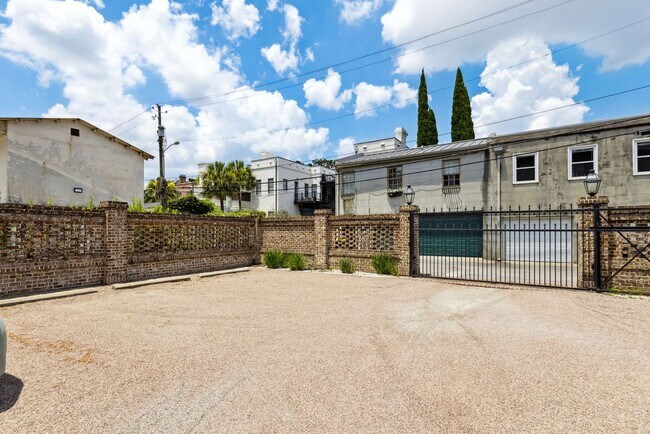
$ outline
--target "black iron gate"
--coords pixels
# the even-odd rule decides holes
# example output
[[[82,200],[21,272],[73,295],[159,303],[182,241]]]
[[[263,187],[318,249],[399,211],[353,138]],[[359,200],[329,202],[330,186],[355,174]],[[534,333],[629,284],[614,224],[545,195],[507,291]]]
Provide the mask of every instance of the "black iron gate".
[[[585,286],[582,276],[588,271],[578,269],[590,266],[589,261],[581,261],[583,234],[591,231],[579,225],[581,215],[590,210],[568,208],[509,209],[504,211],[462,211],[419,214],[418,240],[419,254],[419,272],[421,276],[525,285],[546,286],[573,288]]]

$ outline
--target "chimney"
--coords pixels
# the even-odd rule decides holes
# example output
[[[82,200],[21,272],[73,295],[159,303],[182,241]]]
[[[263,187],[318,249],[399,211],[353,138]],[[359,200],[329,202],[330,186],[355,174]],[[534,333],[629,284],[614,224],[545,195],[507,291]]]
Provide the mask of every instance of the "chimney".
[[[399,127],[395,129],[395,136],[398,141],[403,145],[406,145],[406,141],[408,136],[408,132],[402,127]]]
[[[180,183],[184,183],[188,180],[187,179],[186,175],[182,174],[180,175],[179,176],[179,181]]]

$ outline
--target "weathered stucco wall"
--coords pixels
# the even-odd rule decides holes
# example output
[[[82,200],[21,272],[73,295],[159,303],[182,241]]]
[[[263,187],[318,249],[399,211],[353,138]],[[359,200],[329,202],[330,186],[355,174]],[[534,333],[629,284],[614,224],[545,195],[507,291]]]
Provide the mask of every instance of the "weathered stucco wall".
[[[105,200],[118,200],[128,202],[143,199],[144,159],[136,152],[95,133],[81,123],[74,121],[33,121],[7,122],[6,146],[8,158],[7,195],[2,197],[3,202],[44,204],[48,203],[65,206],[69,205],[76,206],[86,204],[92,194],[95,204]],[[79,137],[71,136],[71,128],[79,129],[80,133]],[[83,193],[75,193],[73,188],[83,188]],[[0,164],[2,164],[2,147],[0,143]]]
[[[486,188],[485,184],[486,172],[485,151],[457,157],[439,158],[407,163],[385,163],[381,166],[366,166],[355,169],[341,169],[337,184],[337,215],[344,214],[344,199],[353,199],[355,214],[359,215],[376,214],[393,214],[399,212],[399,207],[404,204],[404,197],[400,196],[392,198],[387,196],[388,182],[388,167],[402,165],[402,189],[411,185],[415,192],[415,202],[422,211],[427,211],[456,208],[480,209],[483,205]],[[448,193],[443,192],[443,182],[442,161],[460,159],[460,192]],[[356,194],[343,198],[341,173],[355,171]]]
[[[501,202],[502,208],[522,206],[565,207],[576,204],[579,198],[585,195],[583,179],[570,180],[568,174],[568,149],[572,146],[582,146],[593,143],[598,145],[598,173],[602,180],[600,195],[609,196],[611,206],[629,206],[650,204],[650,175],[633,175],[633,140],[640,138],[636,133],[637,127],[626,130],[621,129],[586,135],[575,135],[517,143],[507,144],[501,163]],[[531,184],[513,184],[513,159],[511,155],[524,152],[539,152],[539,182]],[[498,191],[495,176],[490,184],[490,206],[497,206]],[[496,163],[491,163],[492,170],[496,170]],[[628,133],[622,137],[618,135]]]

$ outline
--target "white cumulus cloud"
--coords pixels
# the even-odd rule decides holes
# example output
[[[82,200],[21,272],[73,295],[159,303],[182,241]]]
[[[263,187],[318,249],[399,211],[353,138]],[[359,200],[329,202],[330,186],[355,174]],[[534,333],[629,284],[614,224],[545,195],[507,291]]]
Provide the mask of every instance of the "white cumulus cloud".
[[[325,128],[312,129],[300,126],[308,122],[307,113],[293,100],[286,99],[278,92],[252,90],[227,50],[206,46],[198,41],[197,16],[185,12],[180,4],[166,0],[152,0],[146,5],[133,6],[118,20],[108,21],[94,8],[80,1],[30,0],[9,0],[5,12],[6,25],[0,28],[0,56],[37,71],[43,86],[54,81],[63,85],[62,100],[54,105],[43,115],[81,117],[107,130],[149,108],[130,92],[132,87],[144,85],[147,81],[145,73],[158,75],[172,98],[187,99],[209,94],[215,97],[190,106],[163,106],[163,120],[170,141],[181,140],[181,145],[170,149],[166,160],[169,177],[182,173],[195,174],[197,162],[239,159],[246,160],[264,149],[294,158],[310,159],[322,154],[328,143],[329,130]],[[115,134],[151,153],[156,153],[156,122],[147,113],[115,130]],[[157,174],[157,161],[146,163],[145,176],[152,179]],[[265,132],[279,129],[288,129],[277,133]]]
[[[338,145],[336,152],[336,158],[340,158],[354,154],[354,149],[355,139],[351,137],[345,137],[347,138],[340,139]]]
[[[650,16],[650,2],[646,0],[590,0],[589,2],[575,1],[536,15],[465,37],[469,34],[540,10],[553,5],[536,1],[506,12],[417,42],[400,49],[401,53],[410,52],[454,38],[461,38],[451,42],[400,57],[396,60],[396,70],[401,73],[418,74],[423,67],[428,71],[453,70],[465,63],[482,62],[489,51],[501,42],[517,37],[538,38],[549,44],[570,44],[580,42],[605,32],[629,24],[639,17]],[[396,45],[408,42],[432,32],[463,24],[513,5],[511,0],[464,0],[461,8],[457,0],[424,1],[420,0],[396,0],[391,10],[381,17],[383,41]],[[589,56],[602,57],[602,69],[611,70],[632,64],[643,64],[650,56],[650,48],[647,23],[643,23],[585,44],[580,47]]]
[[[411,104],[415,104],[417,95],[417,90],[412,88],[406,83],[401,82],[396,79],[392,86],[381,86],[370,84],[366,82],[359,83],[356,87],[354,91],[356,95],[355,114],[355,118],[370,117],[376,116],[377,112],[376,108],[390,103],[394,108],[404,108]]]
[[[370,17],[370,16],[382,6],[382,0],[336,0],[336,3],[341,6],[340,17],[341,20],[348,24],[355,24]]]
[[[254,5],[245,3],[245,0],[222,0],[220,6],[217,2],[211,4],[212,15],[211,24],[221,26],[232,41],[242,37],[249,38],[256,34],[260,27],[260,20],[259,11]]]
[[[284,25],[281,31],[283,38],[283,44],[276,43],[261,49],[262,56],[271,64],[277,74],[282,75],[287,72],[297,72],[299,65],[303,58],[298,49],[298,43],[302,36],[302,24],[304,20],[300,15],[298,10],[295,6],[288,4],[283,4],[281,10],[284,15]],[[305,53],[306,60],[310,61],[314,61],[314,55],[312,50],[308,48]],[[276,3],[273,10],[279,7]]]
[[[323,80],[309,79],[304,83],[303,88],[307,102],[305,106],[309,107],[314,106],[327,110],[331,110],[338,111],[347,103],[352,99],[353,90],[349,89],[341,92],[342,83],[340,74],[336,73],[333,69],[329,69],[327,77]]]
[[[550,55],[549,47],[539,39],[518,39],[500,44],[488,53],[486,67],[481,76],[481,83],[488,91],[472,97],[472,112],[477,136],[483,137],[493,133],[500,133],[531,130],[581,122],[589,109],[583,104],[539,114],[502,123],[481,127],[483,125],[575,103],[574,97],[579,93],[578,78],[572,76],[568,66],[556,64]],[[522,63],[537,58],[517,68],[503,69],[504,66]]]

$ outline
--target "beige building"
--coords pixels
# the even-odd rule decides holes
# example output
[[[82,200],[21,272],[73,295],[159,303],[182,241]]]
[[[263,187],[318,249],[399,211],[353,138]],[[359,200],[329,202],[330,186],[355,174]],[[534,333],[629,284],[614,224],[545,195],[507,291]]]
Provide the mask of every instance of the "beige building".
[[[613,119],[505,135],[494,135],[486,138],[411,149],[404,147],[406,135],[403,129],[397,129],[395,137],[355,145],[355,155],[336,161],[337,175],[337,214],[370,214],[395,213],[404,202],[403,191],[410,184],[415,192],[415,202],[422,211],[493,210],[513,208],[551,208],[576,206],[578,199],[586,194],[583,181],[589,170],[593,170],[602,178],[601,195],[607,195],[612,206],[650,205],[650,114],[618,119]]]
[[[81,119],[31,118],[0,118],[0,203],[23,203],[83,206],[92,198],[95,204],[105,200],[118,200],[128,202],[143,199],[144,161],[153,158],[153,156]]]

